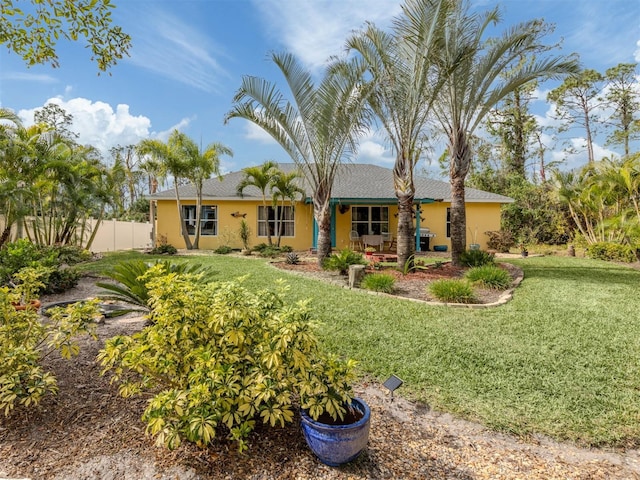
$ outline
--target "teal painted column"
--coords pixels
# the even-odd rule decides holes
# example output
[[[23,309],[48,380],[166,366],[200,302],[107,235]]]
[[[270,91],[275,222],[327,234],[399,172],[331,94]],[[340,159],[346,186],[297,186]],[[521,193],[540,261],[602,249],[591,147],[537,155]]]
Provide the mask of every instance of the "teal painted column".
[[[317,248],[318,234],[318,226],[314,215],[313,220],[313,233],[312,248]]]
[[[415,250],[416,252],[420,252],[420,235],[419,237],[421,222],[421,204],[419,201],[416,205],[416,228],[415,241],[416,245],[415,246]]]
[[[335,248],[336,244],[336,205],[334,204],[332,205],[331,206],[331,223],[330,227],[331,237],[331,244],[332,248]]]

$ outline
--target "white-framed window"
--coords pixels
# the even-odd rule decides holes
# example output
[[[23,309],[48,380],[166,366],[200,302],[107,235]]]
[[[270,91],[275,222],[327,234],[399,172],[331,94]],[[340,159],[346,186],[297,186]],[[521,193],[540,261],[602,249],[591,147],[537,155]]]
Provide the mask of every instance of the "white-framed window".
[[[201,229],[200,234],[203,236],[217,236],[217,207],[207,205],[201,207]],[[189,235],[195,235],[196,217],[196,205],[183,205],[183,218]]]
[[[352,222],[351,231],[357,231],[359,235],[377,234],[376,235],[389,232],[389,211],[387,206],[352,206]]]
[[[258,236],[267,237],[267,227],[271,236],[291,237],[295,237],[295,214],[293,206],[279,206],[275,207],[271,206],[258,206]]]
[[[447,207],[446,212],[446,237],[449,238],[451,237],[451,208]]]

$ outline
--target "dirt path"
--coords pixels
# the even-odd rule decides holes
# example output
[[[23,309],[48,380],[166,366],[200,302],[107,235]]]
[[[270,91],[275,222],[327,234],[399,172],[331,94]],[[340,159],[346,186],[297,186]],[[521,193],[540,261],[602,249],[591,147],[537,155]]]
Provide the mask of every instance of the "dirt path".
[[[527,442],[512,437],[491,432],[479,425],[434,412],[423,405],[414,404],[397,395],[393,402],[380,385],[373,383],[358,384],[357,393],[369,403],[372,411],[371,437],[366,452],[352,464],[339,468],[332,468],[320,464],[307,449],[297,423],[282,429],[257,428],[247,455],[239,455],[232,444],[222,442],[204,451],[187,444],[172,452],[157,448],[144,435],[144,426],[139,419],[145,403],[143,399],[120,399],[107,380],[100,376],[94,358],[105,339],[120,333],[131,333],[143,327],[143,318],[130,317],[108,320],[98,328],[99,342],[84,340],[81,355],[71,361],[52,359],[49,365],[59,379],[60,392],[57,397],[46,399],[37,410],[22,411],[8,419],[0,416],[0,478],[59,479],[319,479],[425,479],[640,479],[640,453],[636,451],[621,452],[583,449],[538,438]],[[51,297],[43,300],[58,301],[64,298],[84,298],[94,291],[93,280],[84,278],[78,288],[63,297]]]

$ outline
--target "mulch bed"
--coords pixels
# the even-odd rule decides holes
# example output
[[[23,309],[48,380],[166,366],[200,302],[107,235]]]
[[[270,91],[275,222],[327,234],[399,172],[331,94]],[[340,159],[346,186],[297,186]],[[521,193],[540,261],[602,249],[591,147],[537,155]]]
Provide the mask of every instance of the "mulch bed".
[[[376,268],[379,263],[373,262],[367,266],[367,273],[381,273],[392,275],[395,279],[395,296],[428,302],[435,302],[439,301],[428,291],[428,284],[434,280],[462,278],[465,272],[464,268],[454,266],[449,262],[443,262],[419,268],[411,272],[405,273],[394,267],[387,266]],[[328,272],[319,267],[315,257],[308,256],[302,258],[299,264],[289,264],[283,261],[278,261],[271,263],[274,267],[303,275],[328,281],[343,286],[347,286],[348,282],[347,278],[335,272]],[[476,288],[477,304],[492,304],[503,297],[504,291]],[[511,275],[515,283],[522,274],[522,269],[508,263],[497,263],[500,267],[506,269]]]

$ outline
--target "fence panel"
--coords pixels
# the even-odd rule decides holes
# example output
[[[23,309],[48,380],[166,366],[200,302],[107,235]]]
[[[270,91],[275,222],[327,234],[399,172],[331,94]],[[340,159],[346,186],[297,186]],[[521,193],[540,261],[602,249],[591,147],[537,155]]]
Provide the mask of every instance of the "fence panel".
[[[153,247],[152,234],[152,224],[148,222],[143,223],[130,221],[107,220],[100,223],[96,236],[91,246],[90,250],[95,253],[122,250],[143,249]],[[26,234],[19,235],[20,233],[14,224],[12,229],[11,240],[15,240],[20,237],[26,237]],[[95,227],[97,220],[91,219],[88,231],[92,231]],[[0,214],[0,229],[4,228],[4,217]]]

